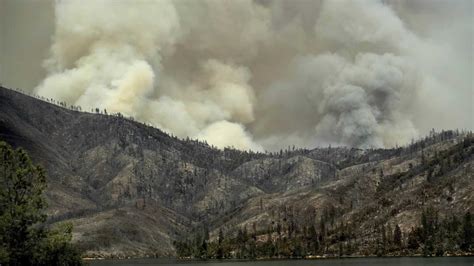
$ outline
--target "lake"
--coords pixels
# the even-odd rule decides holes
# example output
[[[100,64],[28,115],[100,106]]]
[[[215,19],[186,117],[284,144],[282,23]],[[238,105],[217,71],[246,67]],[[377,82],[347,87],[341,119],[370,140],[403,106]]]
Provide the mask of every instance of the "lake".
[[[334,259],[306,260],[279,260],[257,261],[179,261],[171,259],[141,259],[119,260],[99,260],[90,262],[90,266],[98,266],[121,265],[119,266],[144,265],[175,266],[177,265],[188,266],[275,266],[348,266],[364,266],[368,265],[399,266],[445,266],[449,265],[464,266],[474,266],[474,257],[439,257],[433,258],[411,257],[401,257],[399,258],[356,258]]]

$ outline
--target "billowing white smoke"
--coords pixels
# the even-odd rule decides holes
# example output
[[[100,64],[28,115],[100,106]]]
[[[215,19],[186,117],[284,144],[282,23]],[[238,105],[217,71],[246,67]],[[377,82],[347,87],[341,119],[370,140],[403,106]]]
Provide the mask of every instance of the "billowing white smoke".
[[[429,66],[433,59],[427,54],[444,54],[446,50],[419,36],[407,28],[399,14],[405,14],[399,1],[388,4],[377,1],[276,1],[258,0],[220,1],[216,0],[194,1],[180,0],[174,1],[160,0],[126,1],[103,0],[99,1],[56,1],[56,30],[50,57],[45,64],[50,74],[36,89],[39,94],[87,107],[105,108],[110,112],[120,112],[150,123],[181,137],[188,136],[201,139],[219,147],[233,146],[237,148],[258,150],[279,148],[286,145],[311,146],[331,144],[364,147],[380,147],[406,143],[418,134],[421,95],[433,95],[446,84],[434,76]]]
[[[104,108],[110,112],[120,112],[154,124],[180,136],[200,137],[220,147],[233,146],[243,149],[261,150],[260,146],[253,143],[241,124],[253,121],[253,110],[254,94],[248,83],[251,73],[245,68],[223,63],[212,59],[203,62],[199,67],[200,73],[192,83],[186,85],[176,84],[171,78],[162,77],[162,57],[172,53],[175,48],[176,40],[184,34],[176,9],[172,2],[164,1],[108,1],[62,1],[56,3],[56,31],[51,59],[46,62],[51,74],[37,89],[40,94],[83,106]],[[160,91],[164,84],[168,87],[165,92]]]

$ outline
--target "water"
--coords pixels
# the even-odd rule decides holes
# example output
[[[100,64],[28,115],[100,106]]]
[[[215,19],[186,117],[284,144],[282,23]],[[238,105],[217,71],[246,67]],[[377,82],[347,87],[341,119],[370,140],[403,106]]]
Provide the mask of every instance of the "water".
[[[474,266],[474,257],[443,257],[437,258],[404,257],[400,258],[358,258],[336,259],[308,260],[281,260],[259,261],[178,261],[171,259],[141,259],[119,260],[105,260],[91,261],[90,266],[104,266],[117,265],[121,266],[142,265],[175,266],[179,265],[182,266],[373,266],[377,265],[390,266],[447,266],[451,265],[460,266]]]

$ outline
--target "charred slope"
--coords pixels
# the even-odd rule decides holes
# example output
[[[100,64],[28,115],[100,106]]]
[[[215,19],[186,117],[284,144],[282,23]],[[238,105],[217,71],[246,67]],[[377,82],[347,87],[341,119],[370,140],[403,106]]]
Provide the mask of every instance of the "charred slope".
[[[369,150],[343,148],[295,149],[267,154],[240,151],[232,149],[218,150],[202,142],[178,139],[150,126],[125,118],[118,114],[108,115],[75,111],[4,88],[0,88],[0,138],[15,146],[27,149],[34,161],[43,165],[50,177],[48,191],[50,222],[69,220],[76,224],[74,239],[90,252],[105,255],[115,254],[140,255],[147,254],[166,255],[175,253],[172,242],[205,222],[215,234],[220,227],[229,232],[243,226],[256,226],[262,230],[272,224],[288,222],[290,213],[300,221],[316,221],[301,214],[321,213],[325,210],[337,210],[335,219],[364,219],[380,206],[397,206],[397,214],[411,211],[410,218],[418,215],[419,199],[411,197],[408,203],[400,203],[403,193],[425,191],[427,168],[423,168],[420,157],[431,158],[440,151],[447,150],[461,140],[463,135],[452,131],[431,136],[406,148]],[[449,186],[460,186],[459,191],[472,191],[472,171],[462,170],[472,168],[472,155],[445,171],[437,180],[437,191],[445,191],[445,177],[461,176],[449,179]],[[453,209],[460,212],[473,206],[472,199],[463,192],[455,192]],[[444,192],[429,195],[429,201],[440,202]],[[394,219],[383,216],[378,223],[390,222]],[[407,228],[417,219],[411,219],[403,229]],[[429,169],[437,170],[435,161]],[[370,223],[360,228],[371,228]],[[372,233],[364,231],[369,239]]]
[[[264,193],[265,187],[240,176],[233,171],[244,163],[259,160],[272,160],[270,155],[228,149],[221,151],[201,142],[190,140],[181,140],[152,127],[125,118],[120,115],[91,114],[67,109],[17,92],[2,88],[0,92],[0,137],[14,146],[24,148],[29,151],[34,161],[43,165],[49,176],[49,188],[47,192],[51,222],[70,219],[75,220],[77,231],[76,240],[81,241],[86,249],[120,253],[126,250],[138,253],[157,253],[163,255],[173,252],[171,243],[179,233],[183,234],[192,229],[194,224],[209,220],[218,220],[221,216],[233,212],[254,196]],[[150,242],[140,236],[147,236],[148,224],[140,224],[147,220],[139,218],[146,214],[153,219],[160,230],[151,230],[157,241]],[[278,160],[297,168],[300,163],[292,159],[293,155],[288,154]],[[280,181],[277,189],[287,189],[294,185]],[[330,166],[318,171],[318,178],[330,171]],[[282,178],[292,171],[282,171],[277,178]],[[114,226],[110,233],[111,221],[122,220]],[[133,226],[134,230],[129,230],[130,225],[138,222],[138,226]],[[313,172],[307,172],[307,176],[313,176]],[[128,238],[130,234],[138,237]],[[312,165],[313,170],[318,165]]]

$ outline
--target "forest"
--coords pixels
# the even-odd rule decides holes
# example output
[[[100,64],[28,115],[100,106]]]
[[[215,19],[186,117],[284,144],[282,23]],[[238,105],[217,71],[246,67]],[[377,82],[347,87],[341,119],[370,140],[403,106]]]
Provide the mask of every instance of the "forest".
[[[298,226],[298,223],[292,222],[286,227],[278,223],[276,226],[269,225],[267,231],[257,231],[255,227],[251,228],[239,228],[237,235],[225,235],[221,229],[216,239],[210,240],[208,228],[204,228],[191,239],[181,242],[175,242],[178,257],[185,258],[210,259],[224,259],[299,258],[334,257],[367,256],[373,255],[380,256],[410,256],[415,255],[432,256],[457,255],[470,251],[473,243],[473,233],[472,215],[468,212],[462,217],[453,216],[444,219],[440,219],[437,211],[431,207],[423,211],[419,226],[413,228],[407,235],[403,235],[398,225],[393,226],[383,226],[377,228],[378,236],[360,253],[354,253],[360,248],[356,247],[358,235],[354,231],[354,224],[350,221],[336,225],[332,223],[330,214],[325,214],[317,225],[305,226]],[[337,250],[329,249],[329,245],[337,245]]]

